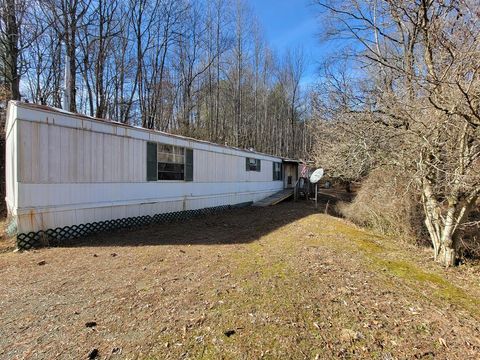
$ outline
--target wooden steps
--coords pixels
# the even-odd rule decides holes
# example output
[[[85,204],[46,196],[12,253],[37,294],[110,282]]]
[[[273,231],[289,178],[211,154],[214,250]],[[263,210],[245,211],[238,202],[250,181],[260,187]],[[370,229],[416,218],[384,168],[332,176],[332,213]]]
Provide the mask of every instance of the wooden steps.
[[[294,194],[294,189],[284,189],[270,196],[259,201],[254,203],[253,206],[264,207],[274,205],[284,200],[285,200]]]

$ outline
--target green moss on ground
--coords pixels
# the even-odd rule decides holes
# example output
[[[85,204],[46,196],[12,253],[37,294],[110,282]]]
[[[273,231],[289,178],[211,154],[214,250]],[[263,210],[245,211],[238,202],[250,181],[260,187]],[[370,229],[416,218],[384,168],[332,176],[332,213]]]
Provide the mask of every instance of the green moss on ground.
[[[411,261],[404,259],[406,255],[393,238],[376,234],[366,230],[358,229],[352,225],[338,219],[326,219],[322,218],[321,223],[327,220],[330,224],[327,231],[332,235],[336,234],[336,242],[329,242],[329,244],[339,250],[344,249],[348,251],[356,250],[360,251],[369,264],[377,271],[386,275],[394,276],[407,282],[409,286],[420,294],[427,290],[431,290],[432,300],[442,300],[461,307],[475,316],[480,317],[480,299],[470,295],[464,290],[453,284],[447,279],[443,275],[421,269],[420,266]],[[396,258],[401,260],[391,260]]]
[[[289,353],[289,358],[315,358],[319,353],[322,358],[348,357],[353,358],[383,358],[386,353],[398,351],[392,341],[402,341],[398,335],[382,330],[368,330],[363,327],[363,317],[354,310],[355,304],[344,302],[338,288],[332,288],[329,293],[316,294],[314,278],[303,275],[306,268],[301,255],[307,246],[320,249],[328,248],[330,254],[341,254],[360,262],[373,273],[380,286],[400,293],[413,302],[420,300],[438,304],[439,308],[448,304],[459,306],[474,316],[478,316],[479,301],[462,289],[452,284],[441,274],[425,270],[413,261],[406,259],[405,251],[397,247],[393,239],[360,229],[344,221],[323,215],[314,214],[297,221],[295,227],[290,224],[275,230],[229,254],[228,261],[231,271],[228,277],[228,289],[213,296],[214,306],[209,310],[206,322],[208,326],[190,330],[187,337],[183,339],[171,338],[171,334],[165,334],[161,341],[168,341],[171,345],[180,342],[191,357],[200,359],[237,358],[241,353],[244,358],[278,359]],[[432,331],[427,323],[411,323],[411,331],[421,337],[432,337]],[[360,338],[350,341],[342,340],[343,333],[346,329],[354,334],[362,334]],[[376,336],[382,344],[381,349],[377,348],[371,336]],[[229,328],[237,332],[230,337],[223,335]],[[327,319],[324,307],[328,309]],[[362,335],[369,333],[369,337]]]

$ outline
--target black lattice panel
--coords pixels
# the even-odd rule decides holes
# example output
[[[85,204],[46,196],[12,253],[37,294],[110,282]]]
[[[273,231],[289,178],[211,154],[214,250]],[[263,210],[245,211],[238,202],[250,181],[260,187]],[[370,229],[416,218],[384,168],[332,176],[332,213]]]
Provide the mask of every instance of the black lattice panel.
[[[173,222],[180,221],[195,217],[208,215],[223,212],[240,207],[249,206],[251,202],[234,205],[227,205],[207,208],[194,210],[189,210],[159,214],[125,218],[61,227],[53,229],[42,230],[37,232],[21,233],[17,235],[17,248],[21,250],[28,250],[35,247],[48,246],[57,246],[64,241],[79,238],[98,233],[107,232],[122,229],[129,229],[136,228],[153,224]]]

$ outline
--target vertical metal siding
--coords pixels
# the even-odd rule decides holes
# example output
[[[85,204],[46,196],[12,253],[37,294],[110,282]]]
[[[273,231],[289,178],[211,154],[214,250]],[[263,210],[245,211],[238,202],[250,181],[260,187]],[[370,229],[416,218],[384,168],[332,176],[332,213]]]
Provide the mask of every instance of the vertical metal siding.
[[[14,153],[18,151],[18,165],[12,163],[11,170],[18,169],[18,180],[9,172],[8,194],[14,193],[14,186],[19,186],[18,207],[22,213],[18,218],[19,231],[28,231],[102,220],[207,207],[259,200],[282,188],[281,182],[272,182],[272,162],[261,155],[261,172],[245,171],[245,156],[256,156],[222,147],[167,137],[159,134],[150,134],[134,129],[120,129],[115,132],[124,136],[100,132],[110,130],[117,125],[91,123],[60,116],[53,122],[35,122],[34,114],[29,114],[33,120],[17,120],[19,142],[14,141],[6,146]],[[146,182],[146,143],[148,139],[193,148],[194,164],[194,182]],[[129,138],[129,133],[143,138]]]

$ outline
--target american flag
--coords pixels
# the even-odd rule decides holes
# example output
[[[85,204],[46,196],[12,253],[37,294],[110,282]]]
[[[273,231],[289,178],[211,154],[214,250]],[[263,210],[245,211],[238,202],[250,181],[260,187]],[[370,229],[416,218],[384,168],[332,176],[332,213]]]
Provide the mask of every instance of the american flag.
[[[301,170],[301,177],[307,177],[308,173],[308,168],[306,164],[302,164],[301,167],[302,165]]]

